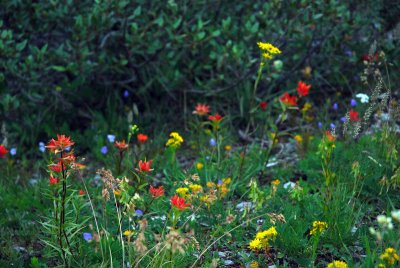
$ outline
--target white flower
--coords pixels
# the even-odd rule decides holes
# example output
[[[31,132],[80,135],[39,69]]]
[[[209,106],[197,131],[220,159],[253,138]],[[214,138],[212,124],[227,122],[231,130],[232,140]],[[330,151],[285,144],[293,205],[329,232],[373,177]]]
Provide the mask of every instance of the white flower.
[[[107,138],[110,143],[114,143],[115,141],[116,136],[111,134],[109,134],[108,133]]]
[[[392,211],[391,214],[391,215],[395,220],[400,222],[400,210],[394,210],[396,211]]]
[[[362,104],[363,103],[368,103],[369,101],[369,96],[365,94],[361,93],[358,93],[356,96],[356,98],[359,98]]]
[[[288,189],[291,190],[292,189],[297,185],[293,182],[290,181],[288,182],[283,185],[284,189]]]

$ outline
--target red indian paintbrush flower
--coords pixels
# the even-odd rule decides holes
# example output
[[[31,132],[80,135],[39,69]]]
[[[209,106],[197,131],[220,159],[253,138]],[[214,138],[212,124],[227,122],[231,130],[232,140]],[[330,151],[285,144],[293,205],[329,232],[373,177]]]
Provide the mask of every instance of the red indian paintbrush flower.
[[[9,152],[4,145],[0,145],[0,158],[4,158],[7,153]]]
[[[59,179],[50,175],[49,182],[50,185],[54,185],[58,183],[59,181]]]
[[[79,195],[81,195],[81,196],[85,194],[85,191],[82,189],[79,190]]]
[[[336,140],[335,136],[332,134],[330,130],[327,130],[325,133],[325,137],[326,137],[328,141],[333,142]]]
[[[154,170],[152,168],[151,170],[151,166],[152,160],[146,161],[145,159],[144,161],[140,160],[138,164],[139,168],[139,171],[144,172],[149,172]]]
[[[196,115],[202,116],[207,115],[209,112],[209,106],[205,104],[197,103],[197,106],[195,107],[195,111],[193,111],[193,114],[198,114]]]
[[[298,84],[297,88],[297,92],[299,95],[299,96],[303,97],[308,95],[309,94],[309,90],[311,87],[311,85],[307,85],[307,84],[301,81],[299,81]]]
[[[282,97],[280,97],[280,101],[286,105],[291,106],[297,106],[297,98],[296,96],[292,96],[287,92],[286,91]]]
[[[173,206],[180,210],[183,210],[191,204],[185,203],[185,202],[184,198],[182,198],[176,195],[175,195],[173,196],[172,196],[170,200],[172,205]]]
[[[54,153],[58,153],[63,151],[67,148],[72,146],[75,144],[71,139],[70,137],[66,137],[65,135],[61,135],[57,134],[57,140],[51,139],[46,147],[47,148]]]
[[[359,113],[353,110],[350,110],[349,112],[349,116],[351,121],[358,121],[360,120],[358,116],[359,116]]]
[[[54,163],[48,166],[51,171],[56,172],[61,172],[62,170],[62,162],[60,161],[56,164],[54,164]]]
[[[58,159],[62,164],[67,165],[73,164],[75,162],[76,158],[73,152],[65,154],[62,158],[58,158]]]
[[[148,136],[144,134],[140,133],[137,135],[137,139],[139,143],[143,144],[147,142],[148,138]]]
[[[128,148],[128,144],[126,144],[125,140],[121,140],[123,141],[116,141],[114,145],[118,150],[122,152],[123,151],[127,149]]]
[[[164,195],[164,191],[163,186],[159,186],[158,188],[154,187],[151,185],[149,190],[150,194],[154,197],[152,198],[157,198],[162,196]]]
[[[208,119],[211,121],[215,122],[219,122],[222,118],[222,116],[217,113],[218,114],[213,115],[209,115]]]
[[[261,101],[263,102],[260,102],[259,107],[264,111],[265,111],[268,105],[269,104],[265,101]]]

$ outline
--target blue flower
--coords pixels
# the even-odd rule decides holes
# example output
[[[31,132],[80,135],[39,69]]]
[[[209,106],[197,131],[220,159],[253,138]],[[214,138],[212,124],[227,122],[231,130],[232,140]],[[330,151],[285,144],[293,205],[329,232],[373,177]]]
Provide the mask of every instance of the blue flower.
[[[130,97],[129,96],[129,91],[127,90],[126,89],[123,93],[123,97],[126,98]]]
[[[209,140],[209,144],[211,147],[215,147],[216,146],[216,142],[214,138],[212,138]]]
[[[223,181],[222,180],[218,180],[218,184],[221,185],[223,184]]]
[[[70,151],[71,149],[71,147],[66,147],[65,149],[66,151]]]
[[[355,99],[351,99],[350,105],[352,106],[350,107],[355,107],[357,105],[357,101]]]
[[[318,128],[322,128],[323,126],[322,122],[318,122],[317,126],[318,124]]]
[[[336,103],[334,103],[332,107],[334,110],[338,110],[338,104]]]
[[[107,138],[110,143],[114,143],[115,142],[116,136],[111,134],[109,134],[108,133]]]
[[[91,233],[83,233],[83,237],[85,241],[86,240],[88,242],[90,242],[93,238],[93,237]]]
[[[346,123],[346,117],[344,116],[339,119],[344,123],[345,121]]]
[[[106,154],[108,153],[108,149],[107,146],[103,146],[101,149],[101,153],[105,155]]]
[[[331,123],[330,126],[331,129],[335,129],[336,127],[337,126],[333,123]]]
[[[17,149],[15,148],[11,148],[10,151],[10,155],[15,156],[17,153]]]
[[[211,159],[210,156],[206,156],[205,158],[207,161]]]
[[[45,143],[43,142],[39,142],[39,152],[40,150],[43,154],[45,152],[46,148],[45,147]]]
[[[143,215],[143,211],[139,209],[135,210],[136,215],[140,217],[141,216]]]

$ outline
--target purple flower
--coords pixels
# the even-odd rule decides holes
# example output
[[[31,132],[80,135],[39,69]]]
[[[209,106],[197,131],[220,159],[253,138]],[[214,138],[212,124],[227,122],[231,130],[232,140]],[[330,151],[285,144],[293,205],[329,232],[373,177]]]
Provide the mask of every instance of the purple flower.
[[[108,149],[107,146],[103,146],[101,149],[101,153],[105,155],[106,154],[108,153]]]
[[[15,148],[11,148],[10,151],[10,155],[15,156],[17,153],[17,149]]]
[[[86,240],[88,242],[90,242],[93,238],[93,237],[91,233],[83,233],[83,237],[85,241]]]
[[[209,144],[211,147],[215,147],[216,146],[216,142],[214,138],[212,138],[209,140]]]
[[[207,161],[210,160],[210,156],[206,156],[205,158]]]
[[[218,180],[218,184],[221,185],[223,184],[223,181],[222,180]]]
[[[322,122],[318,122],[317,126],[318,124],[318,128],[320,128],[320,130],[323,126]]]
[[[130,97],[129,96],[129,91],[127,90],[126,89],[123,93],[123,97],[126,98]]]
[[[351,99],[350,105],[352,106],[350,107],[355,107],[357,105],[357,101],[355,99]]]
[[[335,129],[336,127],[337,126],[333,123],[331,123],[330,126],[331,129]]]
[[[135,210],[136,215],[138,216],[142,216],[143,215],[143,211],[139,209]]]
[[[71,147],[66,147],[65,149],[66,151],[70,151],[71,149]]]
[[[332,107],[334,110],[338,110],[338,104],[336,103],[334,103]]]
[[[344,116],[339,119],[344,123],[345,121],[346,123],[346,117]]]

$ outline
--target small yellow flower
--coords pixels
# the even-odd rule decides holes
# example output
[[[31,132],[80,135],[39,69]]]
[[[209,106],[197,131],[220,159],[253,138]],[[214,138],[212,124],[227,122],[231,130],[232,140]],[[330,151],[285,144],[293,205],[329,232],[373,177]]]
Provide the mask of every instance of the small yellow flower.
[[[249,244],[249,248],[252,250],[255,250],[256,251],[261,249],[262,247],[262,245],[261,240],[256,238],[257,239],[252,240]]]
[[[193,184],[189,186],[189,187],[193,193],[196,193],[201,191],[202,190],[202,186],[198,184]]]
[[[278,143],[279,139],[278,141],[278,137],[276,133],[272,133],[271,132],[270,137],[274,145]]]
[[[346,262],[338,260],[336,260],[328,264],[327,268],[348,268],[348,264],[347,266]]]
[[[226,151],[231,151],[232,149],[231,145],[226,145],[225,148]]]
[[[257,42],[257,44],[262,52],[261,54],[263,58],[267,60],[271,60],[273,57],[274,56],[278,54],[281,54],[281,51],[276,47],[269,43]],[[264,64],[262,61],[261,66],[264,66]]]
[[[225,184],[226,185],[231,183],[231,178],[226,178],[224,179],[223,180],[223,184]]]
[[[213,182],[207,182],[207,184],[206,184],[208,188],[213,188],[217,185]]]
[[[390,247],[388,248],[386,248],[384,252],[380,257],[381,260],[385,261],[388,265],[392,266],[396,263],[395,262],[399,261],[399,256],[394,248]]]
[[[126,236],[131,236],[133,233],[133,231],[129,230],[127,230],[123,232],[123,235]]]
[[[113,191],[115,196],[120,196],[121,194],[121,190],[117,190],[117,189]]]
[[[258,268],[259,267],[258,262],[254,261],[252,263],[251,261],[250,268]]]
[[[306,112],[312,108],[312,106],[308,101],[307,104],[306,102],[301,110],[301,112],[305,113]]]
[[[183,198],[187,196],[187,194],[189,191],[189,189],[185,187],[181,187],[177,189],[176,188],[176,193]]]
[[[295,135],[294,138],[298,143],[302,143],[303,141],[303,139],[301,135]]]
[[[322,233],[328,228],[328,224],[326,222],[318,221],[314,221],[312,225],[312,230],[310,231],[310,235],[318,235]]]
[[[182,137],[177,132],[174,132],[170,133],[170,140],[169,138],[166,144],[167,147],[177,148],[181,146],[181,145],[184,141]]]
[[[311,77],[312,69],[310,66],[306,66],[302,71],[303,74],[306,78],[310,78]]]
[[[201,170],[203,169],[204,165],[203,164],[199,162],[199,163],[196,164],[196,169],[200,171]]]
[[[270,183],[275,186],[278,186],[280,184],[280,180],[278,179],[275,180]]]

